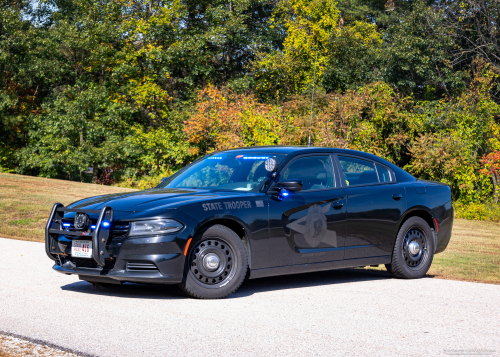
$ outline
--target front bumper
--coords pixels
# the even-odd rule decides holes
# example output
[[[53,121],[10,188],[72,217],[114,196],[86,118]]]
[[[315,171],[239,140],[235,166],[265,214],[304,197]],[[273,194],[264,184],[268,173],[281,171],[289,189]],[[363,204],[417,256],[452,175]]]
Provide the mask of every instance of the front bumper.
[[[113,280],[120,282],[139,282],[159,284],[169,284],[180,283],[183,277],[184,257],[180,248],[175,241],[175,236],[169,236],[129,239],[124,243],[115,259],[104,266],[90,267],[75,263],[73,259],[68,255],[62,255],[53,267],[54,270],[64,274],[77,274],[84,280],[105,282],[102,278]],[[90,264],[92,259],[86,259]],[[83,258],[78,259],[81,262]]]
[[[132,238],[116,237],[104,230],[86,233],[61,231],[62,212],[66,211],[73,212],[77,210],[63,208],[61,204],[56,204],[46,227],[46,247],[47,255],[55,261],[53,269],[64,274],[77,274],[84,280],[103,282],[135,282],[161,284],[170,284],[182,282],[185,259],[183,252],[187,240],[183,231],[165,235]],[[93,254],[92,258],[77,258],[71,256],[72,239],[92,239]],[[104,207],[101,212],[81,211],[96,214],[102,217],[109,208]],[[109,231],[114,223],[121,224],[112,220],[112,210],[111,212]]]

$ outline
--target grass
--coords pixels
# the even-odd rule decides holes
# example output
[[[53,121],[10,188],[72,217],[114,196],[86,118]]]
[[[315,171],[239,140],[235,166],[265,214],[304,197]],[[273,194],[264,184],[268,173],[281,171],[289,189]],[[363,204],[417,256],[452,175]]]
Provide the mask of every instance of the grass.
[[[116,187],[96,185],[74,182],[0,173],[0,237],[11,238],[42,242],[44,238],[44,228],[52,205],[56,202],[60,202],[66,205],[79,199],[92,196],[110,193],[132,191],[129,189]],[[452,238],[445,252],[436,255],[428,275],[438,278],[500,284],[500,223],[496,222],[455,219]],[[382,266],[378,268],[367,268],[372,269],[386,270]]]
[[[66,205],[83,198],[112,193],[131,191],[131,189],[66,181],[19,175],[0,173],[0,237],[19,239],[40,242],[44,241],[44,228],[54,202],[60,202]]]
[[[447,249],[443,252],[436,255],[430,270],[428,274],[439,278],[500,284],[500,223],[496,222],[480,221],[457,219],[454,224],[452,237]]]

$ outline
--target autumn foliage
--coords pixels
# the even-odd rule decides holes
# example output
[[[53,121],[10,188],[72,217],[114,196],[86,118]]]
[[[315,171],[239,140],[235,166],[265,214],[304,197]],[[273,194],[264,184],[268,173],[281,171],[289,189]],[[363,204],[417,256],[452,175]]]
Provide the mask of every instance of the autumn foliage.
[[[187,136],[192,143],[199,146],[202,152],[211,152],[215,150],[223,150],[237,147],[261,145],[278,145],[295,130],[289,118],[283,115],[282,108],[267,104],[259,103],[253,95],[238,95],[227,89],[220,89],[210,86],[199,92],[194,114],[186,121],[184,130]]]
[[[500,175],[500,151],[495,151],[483,156],[481,163],[481,173],[484,175],[490,175],[492,179],[493,185],[493,199],[495,203],[498,202],[499,195]]]

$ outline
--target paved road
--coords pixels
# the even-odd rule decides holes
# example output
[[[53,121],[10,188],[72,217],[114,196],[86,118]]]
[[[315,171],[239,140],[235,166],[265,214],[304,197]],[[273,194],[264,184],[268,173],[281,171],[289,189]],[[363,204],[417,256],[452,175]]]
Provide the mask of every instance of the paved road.
[[[109,288],[96,288],[74,276],[62,275],[51,270],[51,263],[45,255],[43,244],[0,239],[0,331],[40,340],[87,354],[101,356],[312,356],[399,356],[446,355],[446,350],[464,350],[477,349],[496,350],[491,355],[500,356],[500,286],[425,278],[413,281],[390,279],[385,274],[348,271],[336,271],[252,280],[245,283],[236,294],[223,300],[204,301],[185,298],[175,287],[128,284]]]

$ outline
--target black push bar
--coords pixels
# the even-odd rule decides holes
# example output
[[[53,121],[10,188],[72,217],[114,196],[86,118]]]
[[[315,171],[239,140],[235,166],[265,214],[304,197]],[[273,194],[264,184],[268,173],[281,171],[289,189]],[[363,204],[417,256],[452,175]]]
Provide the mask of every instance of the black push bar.
[[[91,210],[66,208],[60,203],[56,203],[53,207],[45,229],[45,245],[46,253],[50,259],[57,261],[56,255],[62,253],[57,243],[56,235],[61,235],[92,238],[92,255],[97,264],[104,267],[106,259],[110,257],[106,248],[106,244],[111,230],[111,224],[113,217],[113,208],[106,206],[99,210]],[[99,213],[99,217],[95,229],[92,233],[79,231],[63,231],[61,228],[64,212],[91,213]],[[102,222],[108,222],[108,226],[103,226]]]

